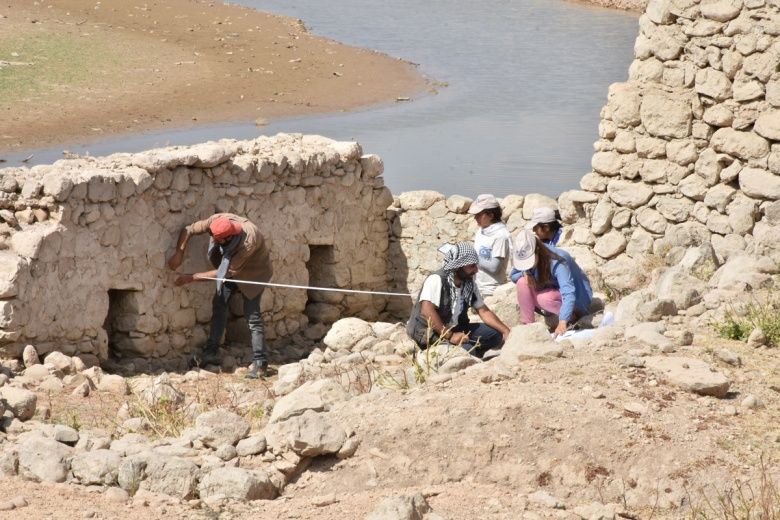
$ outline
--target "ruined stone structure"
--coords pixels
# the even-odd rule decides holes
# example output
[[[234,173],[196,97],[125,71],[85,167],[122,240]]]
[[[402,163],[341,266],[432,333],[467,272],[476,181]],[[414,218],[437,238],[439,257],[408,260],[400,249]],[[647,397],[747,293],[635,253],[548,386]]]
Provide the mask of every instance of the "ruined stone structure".
[[[643,274],[636,262],[651,252],[675,264],[686,246],[711,242],[719,263],[743,251],[777,256],[780,243],[780,86],[780,2],[774,0],[652,0],[642,16],[628,83],[612,84],[599,127],[600,136],[592,162],[593,171],[583,177],[580,190],[565,192],[559,199],[561,213],[572,229],[569,242],[592,249],[591,261],[597,262],[606,285],[622,291],[639,285]]]
[[[92,355],[106,361],[110,353],[134,363],[137,370],[148,369],[150,359],[172,368],[184,363],[187,356],[204,342],[211,311],[212,283],[196,283],[178,289],[165,263],[182,226],[216,212],[232,212],[253,219],[269,242],[277,283],[374,289],[385,289],[388,234],[385,212],[392,199],[381,178],[383,165],[377,156],[363,156],[359,145],[312,136],[282,135],[241,142],[229,141],[131,154],[61,160],[52,165],[0,170],[0,353],[5,357],[17,357],[29,342],[43,354],[52,350]],[[381,298],[271,288],[263,296],[262,307],[268,340],[280,339],[288,355],[296,355],[292,341],[303,334],[317,340],[327,329],[317,321],[333,322],[343,314],[376,319],[386,302]],[[206,236],[191,240],[182,272],[206,270]],[[235,320],[228,326],[228,339],[248,342],[240,304],[232,307]],[[249,356],[248,347],[235,352]]]

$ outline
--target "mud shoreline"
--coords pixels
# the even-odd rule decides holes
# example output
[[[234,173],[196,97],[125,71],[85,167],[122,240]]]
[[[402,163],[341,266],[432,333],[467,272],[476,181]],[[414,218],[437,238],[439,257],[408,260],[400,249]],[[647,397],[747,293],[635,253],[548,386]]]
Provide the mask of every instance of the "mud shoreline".
[[[264,121],[281,117],[345,111],[409,97],[424,90],[427,82],[412,64],[377,52],[351,47],[309,34],[301,21],[233,5],[208,3],[200,0],[171,0],[164,2],[131,1],[109,6],[89,0],[27,1],[0,9],[0,153],[74,141],[226,121]]]

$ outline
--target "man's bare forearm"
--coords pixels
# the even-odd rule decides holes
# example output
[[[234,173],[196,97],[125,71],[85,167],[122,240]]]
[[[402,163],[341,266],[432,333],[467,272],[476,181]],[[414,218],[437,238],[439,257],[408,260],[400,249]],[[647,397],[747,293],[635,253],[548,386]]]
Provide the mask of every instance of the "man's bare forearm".
[[[177,243],[177,250],[181,251],[185,251],[188,242],[190,238],[190,234],[185,226],[180,232]]]

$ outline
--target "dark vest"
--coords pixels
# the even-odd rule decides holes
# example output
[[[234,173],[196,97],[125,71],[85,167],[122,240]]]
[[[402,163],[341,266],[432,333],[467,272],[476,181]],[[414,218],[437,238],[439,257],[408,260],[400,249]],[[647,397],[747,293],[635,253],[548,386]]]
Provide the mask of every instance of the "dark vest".
[[[439,335],[430,328],[427,319],[421,315],[421,304],[420,297],[421,289],[406,328],[408,336],[414,340],[421,349],[425,349],[439,340]],[[437,309],[437,313],[445,325],[450,322],[452,315],[452,306],[451,297],[447,281],[447,272],[440,270],[431,274],[440,276],[442,280],[442,284],[440,296],[440,304]],[[468,311],[475,297],[472,293],[472,302],[466,302],[458,318],[457,323],[458,328],[465,327],[469,324]]]

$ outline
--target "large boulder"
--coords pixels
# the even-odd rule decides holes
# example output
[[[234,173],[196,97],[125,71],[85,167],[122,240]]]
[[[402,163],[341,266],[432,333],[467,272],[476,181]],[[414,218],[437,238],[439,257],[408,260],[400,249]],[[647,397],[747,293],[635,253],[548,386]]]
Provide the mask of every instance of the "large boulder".
[[[385,498],[374,511],[367,516],[365,520],[423,520],[431,509],[424,496],[420,493],[416,493],[406,495],[396,496]]]
[[[646,273],[643,267],[637,260],[632,258],[627,255],[620,255],[600,267],[601,276],[604,284],[612,290],[619,292],[631,291],[643,286],[646,282]]]
[[[335,351],[342,350],[349,350],[362,339],[373,335],[373,331],[371,325],[367,322],[358,318],[344,318],[334,323],[322,341],[325,345]]]
[[[709,364],[697,359],[681,357],[651,356],[646,359],[645,367],[655,372],[672,384],[690,392],[702,395],[708,395],[720,398],[725,397],[731,384],[726,376],[713,370]]]
[[[709,281],[709,287],[721,289],[757,289],[766,286],[772,282],[770,274],[776,271],[776,266],[769,257],[758,258],[744,254],[734,254],[718,269]]]
[[[700,302],[703,295],[707,291],[707,286],[705,282],[691,275],[689,270],[680,267],[667,270],[659,279],[656,285],[656,293],[659,299],[667,299],[673,301],[677,310],[687,309]]]
[[[545,324],[541,323],[534,323],[527,325],[520,325],[512,328],[506,342],[501,350],[500,359],[507,364],[513,365],[527,359],[560,357],[563,352],[562,347],[554,341]]]
[[[307,410],[320,412],[329,410],[332,404],[350,399],[350,394],[338,383],[330,378],[307,382],[289,394],[278,400],[273,409],[269,422],[282,421],[301,414]]]
[[[158,456],[148,458],[145,471],[146,479],[141,482],[140,488],[151,492],[164,494],[183,499],[189,499],[195,497],[199,473],[199,469],[192,461],[177,457],[156,455]]]
[[[615,311],[615,322],[619,324],[627,326],[636,324],[642,322],[653,322],[661,320],[663,316],[675,314],[676,310],[673,302],[669,300],[660,300],[650,289],[645,289],[629,293],[619,301]]]
[[[73,359],[69,356],[57,351],[54,351],[45,356],[44,363],[53,365],[55,367],[65,375],[71,374],[75,371],[74,368]]]
[[[286,450],[291,450],[301,456],[312,457],[325,454],[336,453],[340,450],[347,438],[345,431],[329,414],[308,410],[300,415],[294,416],[286,420],[269,424],[265,431],[265,435],[269,446],[276,454]]]
[[[266,449],[267,443],[264,434],[255,434],[239,441],[236,446],[236,454],[241,457],[255,455],[264,452]]]
[[[23,421],[31,419],[36,411],[37,397],[35,393],[24,389],[7,386],[0,387],[0,400],[5,401],[5,409],[11,411],[18,420]]]
[[[69,466],[69,459],[72,452],[71,448],[50,438],[46,438],[36,434],[29,434],[20,438],[18,445],[18,469],[19,475],[28,480],[47,482],[64,482],[68,476]]]
[[[216,498],[229,498],[239,500],[273,499],[276,495],[277,491],[267,474],[263,471],[256,471],[233,467],[214,468],[203,476],[198,486],[199,495],[201,499]]]
[[[672,341],[663,334],[667,328],[661,323],[646,322],[637,324],[627,328],[625,332],[626,339],[635,339],[651,347],[664,351],[669,351],[673,349],[674,345]]]
[[[245,438],[249,432],[250,426],[248,422],[240,416],[227,410],[219,409],[199,414],[195,421],[195,437],[206,445],[210,447],[216,448],[223,444],[235,445],[241,439]]]
[[[72,459],[71,464],[71,468],[74,478],[78,480],[83,485],[105,485],[107,486],[116,485],[117,481],[119,466],[122,460],[120,454],[114,451],[102,449],[91,451],[76,454]]]
[[[517,307],[517,300],[516,285],[511,281],[497,287],[493,294],[485,298],[485,303],[508,327],[512,327],[520,323],[519,314]]]

